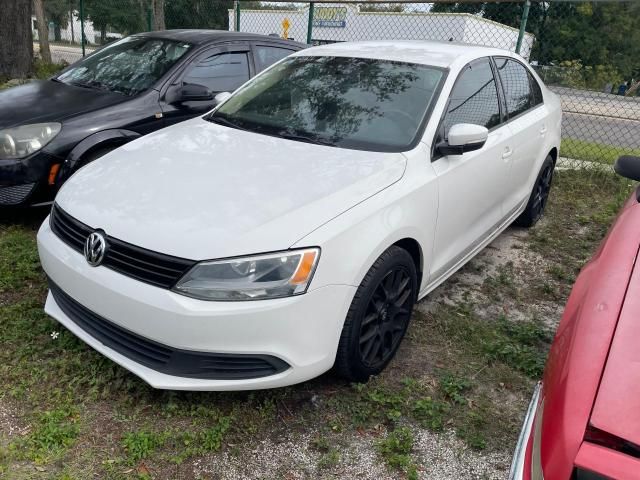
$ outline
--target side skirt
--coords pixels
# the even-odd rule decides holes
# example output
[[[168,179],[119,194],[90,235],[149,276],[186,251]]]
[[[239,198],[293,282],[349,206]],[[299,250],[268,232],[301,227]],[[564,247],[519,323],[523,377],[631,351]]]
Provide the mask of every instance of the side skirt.
[[[438,275],[435,280],[431,281],[418,295],[418,300],[422,299],[445,281],[458,270],[474,257],[503,232],[506,228],[510,226],[526,207],[528,197],[526,197],[506,218],[503,222],[499,223],[490,235],[476,245],[471,247],[468,252],[463,252],[459,260],[454,260],[455,263],[443,273]]]

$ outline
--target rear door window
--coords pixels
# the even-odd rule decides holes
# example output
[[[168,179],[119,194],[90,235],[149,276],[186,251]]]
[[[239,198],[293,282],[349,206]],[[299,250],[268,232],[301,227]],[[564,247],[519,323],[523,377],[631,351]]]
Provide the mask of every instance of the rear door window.
[[[183,78],[183,82],[187,84],[197,84],[207,87],[211,92],[216,93],[227,91],[232,92],[249,79],[250,74],[249,67],[248,56],[246,52],[223,52],[221,53],[214,53],[198,60],[196,63],[188,68]]]
[[[256,72],[260,72],[278,61],[286,57],[294,52],[294,50],[273,46],[259,45],[254,45],[254,57]]]
[[[506,107],[509,117],[513,117],[525,112],[537,104],[530,78],[530,74],[525,66],[515,60],[509,58],[497,57],[495,61],[504,91],[506,102]],[[541,91],[539,95],[541,98]]]

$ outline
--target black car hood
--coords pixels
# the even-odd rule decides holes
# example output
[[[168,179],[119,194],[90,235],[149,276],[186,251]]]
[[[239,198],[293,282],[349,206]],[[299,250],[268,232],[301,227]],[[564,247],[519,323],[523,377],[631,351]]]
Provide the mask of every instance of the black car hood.
[[[99,109],[129,100],[131,98],[120,94],[104,91],[73,86],[50,80],[38,80],[19,86],[0,91],[0,128],[5,128],[32,123],[62,121],[69,117]]]

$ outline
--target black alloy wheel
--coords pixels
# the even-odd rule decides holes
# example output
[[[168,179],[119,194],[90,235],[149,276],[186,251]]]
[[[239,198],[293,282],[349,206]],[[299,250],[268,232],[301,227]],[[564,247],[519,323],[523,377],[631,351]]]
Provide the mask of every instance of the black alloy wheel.
[[[536,186],[534,192],[534,196],[532,206],[532,212],[534,220],[534,224],[543,215],[547,202],[551,185],[553,170],[552,165],[547,165],[544,169]]]
[[[515,220],[514,225],[522,227],[531,227],[537,223],[543,215],[547,205],[553,178],[554,167],[554,163],[551,156],[547,156],[536,179],[534,186],[525,209],[519,217]]]
[[[409,273],[403,268],[399,266],[388,272],[375,290],[367,307],[366,313],[360,325],[359,351],[363,364],[371,368],[376,368],[388,362],[395,352],[404,334],[409,322],[415,294],[412,290],[412,283]]]
[[[418,292],[418,278],[416,265],[412,256],[405,250],[397,246],[392,246],[381,255],[367,273],[355,294],[343,327],[336,357],[335,368],[340,375],[351,381],[363,382],[373,375],[380,373],[392,359],[397,351],[408,327]]]

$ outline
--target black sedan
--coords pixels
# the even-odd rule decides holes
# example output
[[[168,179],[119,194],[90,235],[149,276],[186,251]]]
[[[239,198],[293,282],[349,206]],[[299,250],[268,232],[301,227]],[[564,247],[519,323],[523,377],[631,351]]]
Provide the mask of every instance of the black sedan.
[[[282,58],[306,46],[276,37],[221,31],[195,30],[172,30],[133,35],[108,45],[67,68],[48,80],[36,81],[0,92],[0,206],[34,205],[51,201],[60,185],[79,167],[142,135],[204,113],[214,107],[216,94],[234,90],[251,77]]]

